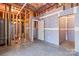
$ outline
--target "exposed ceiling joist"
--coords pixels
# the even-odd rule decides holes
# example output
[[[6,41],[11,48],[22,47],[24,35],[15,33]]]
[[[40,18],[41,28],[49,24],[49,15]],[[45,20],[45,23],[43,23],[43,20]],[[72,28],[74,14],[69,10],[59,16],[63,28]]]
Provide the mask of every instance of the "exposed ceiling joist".
[[[26,5],[26,3],[24,4],[23,5],[20,10],[19,12],[18,10],[17,17]]]
[[[36,8],[30,4],[28,2],[26,6],[34,11],[36,10]]]
[[[24,6],[26,7],[22,10],[24,11],[25,10],[29,11],[29,10],[34,12],[35,13],[41,13],[41,14],[52,9],[57,8],[61,6],[64,6],[64,4],[60,3],[28,3]],[[9,4],[17,7],[17,8],[21,8],[22,7],[24,3],[11,3]]]
[[[49,4],[47,2],[46,4],[42,6],[35,11],[37,11],[43,8],[47,5]]]
[[[21,4],[17,3],[11,3],[9,4],[18,8],[21,8],[24,3]],[[32,9],[28,8],[27,9],[25,5],[25,8],[22,10],[26,10],[30,11],[28,10],[33,11]]]

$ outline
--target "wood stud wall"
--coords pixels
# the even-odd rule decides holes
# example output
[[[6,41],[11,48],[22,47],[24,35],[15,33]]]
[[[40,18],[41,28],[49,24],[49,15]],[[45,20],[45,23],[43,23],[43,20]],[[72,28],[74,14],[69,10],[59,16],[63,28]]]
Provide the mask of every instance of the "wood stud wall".
[[[4,4],[5,5],[5,10],[0,10],[3,13],[3,16],[2,17],[4,19],[4,28],[6,29],[4,31],[5,31],[5,35],[6,37],[5,37],[5,45],[7,46],[7,45],[11,45],[12,42],[11,42],[11,35],[10,35],[10,23],[16,24],[16,28],[12,28],[12,32],[17,35],[19,33],[17,32],[17,27],[19,26],[17,24],[18,23],[18,16],[17,17],[15,17],[17,13],[14,12],[11,12],[11,5],[8,5],[8,4]],[[26,30],[26,23],[28,22],[28,27],[29,27],[29,22],[30,22],[30,16],[33,16],[33,12],[29,10],[29,11],[28,10],[25,10],[25,12],[24,13],[21,13],[19,14],[19,19],[21,19],[21,21],[20,21],[20,33],[19,36],[21,36],[21,22],[24,22],[24,31],[25,33],[24,34],[25,34],[25,38],[26,38],[26,31],[25,30]],[[13,38],[16,41],[16,37],[14,35]],[[12,25],[12,27],[15,27],[15,25]],[[22,20],[22,17],[23,17],[23,20]],[[31,12],[29,13],[29,12]],[[27,16],[29,16],[27,17]],[[15,22],[17,22],[15,23]],[[28,30],[28,31],[30,31]],[[12,20],[11,19],[12,19]],[[16,30],[15,29],[16,29]],[[16,32],[15,31],[16,31]]]

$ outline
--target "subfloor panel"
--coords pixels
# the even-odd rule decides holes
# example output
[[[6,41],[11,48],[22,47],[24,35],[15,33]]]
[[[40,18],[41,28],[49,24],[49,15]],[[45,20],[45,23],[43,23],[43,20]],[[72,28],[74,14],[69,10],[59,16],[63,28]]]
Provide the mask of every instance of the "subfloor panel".
[[[66,49],[69,50],[73,51],[75,47],[75,43],[71,41],[66,40],[62,42],[60,46],[61,46]]]

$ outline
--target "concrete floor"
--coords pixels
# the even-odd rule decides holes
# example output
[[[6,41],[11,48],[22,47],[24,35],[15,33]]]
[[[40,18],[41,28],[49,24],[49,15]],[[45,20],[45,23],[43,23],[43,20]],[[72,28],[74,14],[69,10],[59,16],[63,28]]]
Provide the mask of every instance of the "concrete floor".
[[[40,41],[36,41],[33,43],[21,44],[20,46],[16,47],[0,47],[0,55],[3,56],[72,56],[76,53],[74,52],[65,50],[64,48],[60,47],[57,46],[46,42]]]

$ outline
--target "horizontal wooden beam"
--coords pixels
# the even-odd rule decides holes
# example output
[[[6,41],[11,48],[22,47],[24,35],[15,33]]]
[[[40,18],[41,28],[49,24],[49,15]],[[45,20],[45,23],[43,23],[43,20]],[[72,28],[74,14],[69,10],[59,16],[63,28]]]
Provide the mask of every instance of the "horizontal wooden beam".
[[[22,6],[23,5],[19,5],[16,3],[11,3],[9,4],[18,8],[21,8]],[[30,9],[25,7],[23,10],[34,11]]]

